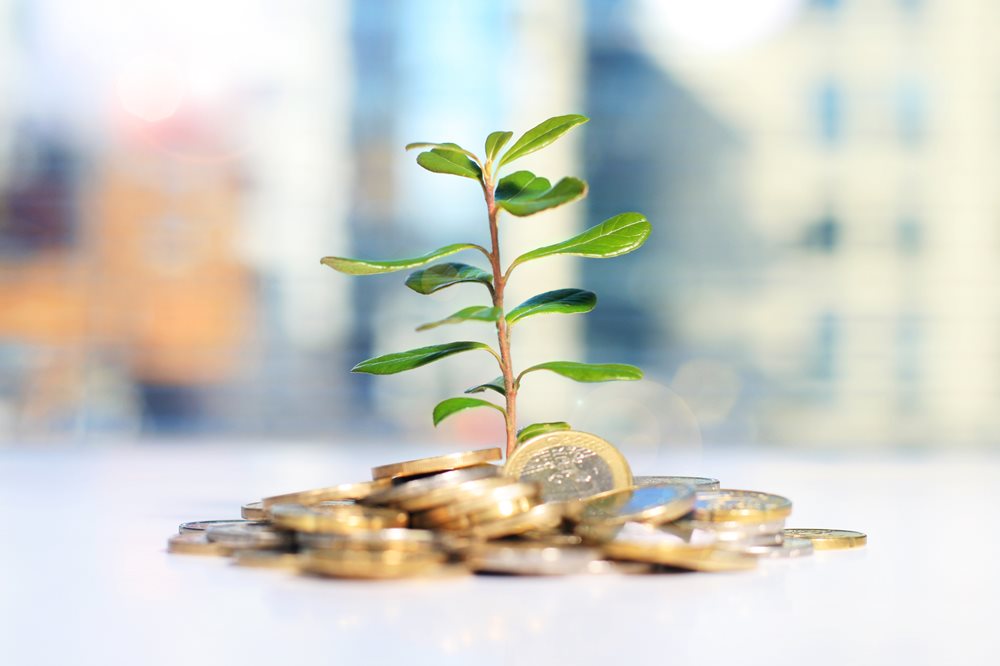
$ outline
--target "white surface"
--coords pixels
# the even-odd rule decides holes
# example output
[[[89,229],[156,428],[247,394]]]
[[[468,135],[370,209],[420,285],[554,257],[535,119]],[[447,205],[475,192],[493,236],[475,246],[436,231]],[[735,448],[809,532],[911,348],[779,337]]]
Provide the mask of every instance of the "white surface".
[[[546,579],[471,577],[453,580],[376,583],[319,580],[227,565],[224,560],[165,554],[164,542],[182,520],[238,517],[239,504],[269,494],[364,478],[369,466],[434,451],[420,450],[157,446],[122,450],[0,451],[0,502],[6,542],[0,552],[0,662],[6,666],[84,664],[346,664],[638,664],[738,663],[743,664],[1000,664],[1000,578],[997,573],[1000,494],[1000,462],[995,458],[854,459],[768,452],[719,452],[697,461],[632,460],[635,473],[715,475],[727,487],[745,487],[786,494],[796,503],[790,526],[857,529],[869,533],[869,547],[858,551],[822,553],[799,562],[766,562],[752,573]]]

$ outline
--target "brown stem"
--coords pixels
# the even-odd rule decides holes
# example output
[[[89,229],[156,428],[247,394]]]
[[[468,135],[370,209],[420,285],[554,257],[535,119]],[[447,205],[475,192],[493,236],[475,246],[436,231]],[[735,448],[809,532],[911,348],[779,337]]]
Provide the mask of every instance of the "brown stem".
[[[510,345],[510,329],[505,317],[503,301],[507,277],[501,267],[497,220],[499,211],[495,203],[492,176],[487,162],[482,184],[488,211],[491,240],[491,250],[489,257],[493,275],[493,306],[500,311],[496,324],[502,371],[506,396],[506,412],[505,416],[506,436],[506,455],[510,457],[516,445],[516,396],[517,392],[511,358]]]

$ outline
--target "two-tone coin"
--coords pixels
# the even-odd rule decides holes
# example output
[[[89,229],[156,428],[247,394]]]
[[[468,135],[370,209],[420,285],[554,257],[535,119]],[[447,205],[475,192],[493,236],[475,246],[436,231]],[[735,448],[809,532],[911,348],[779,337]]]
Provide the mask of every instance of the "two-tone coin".
[[[646,476],[634,476],[633,483],[636,487],[641,487],[651,485],[678,484],[682,484],[691,486],[698,490],[716,490],[720,488],[720,482],[715,479],[704,477],[672,476]]]
[[[867,542],[867,535],[857,531],[814,528],[786,528],[783,533],[786,539],[791,538],[807,539],[811,542],[814,549],[819,550],[850,549],[864,546]]]
[[[698,491],[692,514],[692,519],[713,522],[750,522],[761,523],[785,519],[791,513],[792,505],[791,501],[784,497],[764,492],[741,490],[724,489],[720,490]]]
[[[574,516],[580,523],[614,525],[622,525],[628,522],[642,522],[652,524],[659,524],[672,521],[690,512],[695,502],[695,492],[691,486],[678,484],[660,484],[626,489],[603,494],[581,501],[579,510]]]
[[[504,467],[504,474],[524,482],[539,483],[543,501],[575,500],[593,496],[605,492],[630,488],[633,483],[631,471],[625,457],[611,444],[592,434],[574,431],[560,431],[543,434],[528,440],[519,446],[508,459]]]

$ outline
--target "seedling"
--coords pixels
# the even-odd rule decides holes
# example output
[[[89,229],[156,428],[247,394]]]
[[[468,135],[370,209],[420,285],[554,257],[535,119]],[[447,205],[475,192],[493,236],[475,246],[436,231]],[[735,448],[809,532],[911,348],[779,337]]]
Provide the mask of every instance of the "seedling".
[[[519,442],[543,433],[571,429],[567,422],[534,423],[517,430],[517,394],[527,374],[545,370],[579,382],[596,382],[642,379],[642,371],[633,365],[552,361],[534,365],[516,373],[511,354],[512,328],[526,317],[543,314],[589,313],[598,302],[594,292],[575,288],[563,288],[539,294],[509,310],[504,303],[505,290],[515,268],[527,262],[558,255],[569,255],[590,258],[611,258],[631,252],[644,244],[652,227],[642,214],[632,212],[619,214],[563,242],[534,249],[517,257],[504,269],[501,259],[499,237],[501,212],[524,218],[580,199],[587,194],[588,185],[576,177],[564,177],[553,186],[549,180],[522,169],[498,179],[500,171],[516,160],[546,147],[571,129],[588,121],[583,115],[565,115],[548,119],[525,133],[503,153],[513,134],[508,131],[493,132],[486,138],[484,159],[453,143],[411,143],[405,149],[421,149],[416,162],[429,171],[468,178],[480,184],[485,199],[491,243],[489,249],[474,243],[455,243],[414,258],[383,261],[330,257],[322,258],[322,263],[338,271],[355,275],[373,275],[420,268],[409,275],[404,284],[418,293],[428,295],[459,283],[480,283],[489,294],[492,304],[468,306],[441,320],[421,325],[417,330],[467,322],[494,323],[497,333],[497,349],[478,341],[464,341],[428,346],[371,358],[356,365],[351,372],[385,375],[411,370],[458,353],[477,350],[491,354],[498,361],[500,376],[465,390],[465,396],[446,399],[433,407],[434,426],[453,414],[470,408],[493,408],[504,416],[506,431],[506,452],[509,457]],[[488,261],[489,269],[455,262],[432,263],[442,258],[468,250],[479,251]],[[483,394],[490,390],[504,399],[504,406],[468,394]]]

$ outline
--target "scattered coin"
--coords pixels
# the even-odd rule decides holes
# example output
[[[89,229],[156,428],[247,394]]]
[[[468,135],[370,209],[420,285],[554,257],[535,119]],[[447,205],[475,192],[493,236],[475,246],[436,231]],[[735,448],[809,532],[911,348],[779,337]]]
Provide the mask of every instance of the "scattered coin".
[[[292,504],[280,504],[271,506],[272,519],[275,525],[284,529],[312,533],[349,533],[395,527],[405,527],[408,521],[407,514],[396,510],[354,505],[345,505],[337,507],[327,507],[323,510]]]
[[[187,532],[168,537],[167,548],[168,553],[197,555],[228,556],[232,554],[234,549],[224,544],[208,541],[204,532]]]
[[[267,524],[265,522],[255,521],[242,519],[240,520],[216,520],[194,521],[183,523],[178,527],[178,533],[190,533],[194,532],[201,533],[205,532],[209,527],[225,525]]]
[[[542,499],[547,502],[553,501],[581,499],[605,492],[632,487],[632,475],[627,461],[619,451],[606,441],[592,434],[574,431],[559,431],[540,435],[524,442],[511,454],[504,467],[504,474],[524,482],[534,482],[540,485]]]
[[[792,505],[788,499],[777,495],[755,491],[722,489],[721,490],[698,491],[692,515],[694,519],[712,522],[767,522],[785,518],[791,513]]]
[[[716,490],[720,488],[720,482],[715,479],[703,477],[669,476],[635,476],[632,483],[637,487],[641,487],[651,485],[676,484],[684,484],[692,486],[699,490]]]
[[[267,520],[269,515],[262,502],[258,502],[245,503],[241,508],[241,514],[242,518],[250,520],[259,521]]]
[[[573,575],[586,574],[598,562],[602,561],[602,553],[599,549],[585,547],[563,548],[548,545],[542,546],[531,544],[497,544],[482,545],[472,550],[467,556],[468,565],[472,570],[494,573],[525,575]]]
[[[371,579],[448,576],[471,571],[512,575],[580,575],[653,573],[668,568],[696,571],[736,571],[754,568],[758,559],[800,557],[822,548],[849,548],[865,545],[865,534],[840,530],[784,529],[792,505],[785,497],[756,491],[718,489],[718,481],[705,477],[643,476],[633,478],[624,457],[609,443],[585,432],[562,431],[540,435],[522,444],[502,468],[490,462],[499,459],[499,449],[485,449],[373,467],[374,480],[276,495],[242,505],[244,519],[195,521],[181,524],[167,544],[168,552],[232,557],[235,564],[340,578]]]
[[[338,551],[310,551],[302,556],[302,567],[304,571],[315,574],[340,578],[387,579],[439,574],[443,572],[443,565],[447,557],[441,553],[421,553],[398,551],[336,550]]]
[[[642,562],[675,568],[709,572],[737,571],[751,569],[756,566],[756,557],[736,551],[719,549],[711,546],[691,546],[643,541],[616,541],[604,545],[604,552],[613,559]]]
[[[385,479],[397,479],[441,472],[487,463],[501,459],[501,450],[497,448],[490,448],[419,459],[380,466],[372,468],[372,476],[374,480]]]
[[[221,544],[232,549],[281,549],[289,547],[293,541],[292,535],[288,532],[276,529],[268,524],[252,523],[250,524],[222,525],[211,526],[207,529],[205,534],[208,541]]]
[[[758,545],[750,544],[740,547],[739,550],[744,553],[764,558],[789,558],[806,556],[812,554],[814,550],[812,542],[807,539],[788,537],[783,539],[780,544]]]
[[[690,485],[664,484],[625,489],[599,495],[581,502],[579,513],[575,516],[580,523],[608,525],[620,525],[632,521],[656,524],[672,521],[690,512],[695,502],[695,491]]]
[[[264,498],[260,504],[266,509],[276,504],[298,504],[308,506],[328,501],[347,500],[362,500],[377,492],[389,487],[392,483],[387,478],[379,480],[344,484],[268,497]]]
[[[788,528],[783,531],[786,538],[797,538],[808,539],[816,550],[847,549],[861,547],[867,544],[867,535],[856,531],[827,529],[805,528]]]

